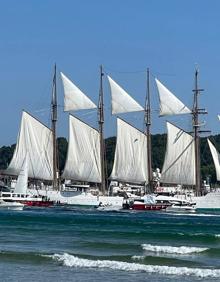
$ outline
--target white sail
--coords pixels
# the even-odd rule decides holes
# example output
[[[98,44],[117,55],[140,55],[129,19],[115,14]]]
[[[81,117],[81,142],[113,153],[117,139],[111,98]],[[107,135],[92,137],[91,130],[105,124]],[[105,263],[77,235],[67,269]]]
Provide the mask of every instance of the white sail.
[[[213,144],[211,142],[208,138],[207,140],[208,140],[209,147],[211,152],[215,167],[217,180],[220,181],[220,155]]]
[[[147,183],[148,179],[147,154],[147,138],[145,134],[140,131],[119,118],[117,118],[117,141],[113,169],[110,178],[116,180],[131,183]]]
[[[81,121],[77,118],[71,115],[69,117],[69,137],[68,152],[65,166],[64,171],[62,177],[66,179],[71,179],[79,181],[83,181],[99,183],[101,182],[101,171],[100,148],[100,135],[98,131]]]
[[[160,105],[160,116],[170,115],[187,114],[191,113],[190,109],[183,104],[180,100],[163,85],[159,80],[155,79],[157,86],[159,95]]]
[[[140,105],[123,89],[109,76],[107,76],[110,85],[112,101],[112,114],[116,114],[129,112],[142,111],[145,109]]]
[[[167,144],[165,158],[161,175],[161,182],[169,184],[176,184],[195,185],[195,144],[194,139],[192,136],[181,129],[168,122],[167,123]]]
[[[21,170],[18,176],[14,191],[14,193],[19,194],[25,194],[27,193],[28,179],[28,160],[27,156],[26,156],[23,163]]]
[[[20,130],[15,150],[11,161],[7,170],[7,173],[15,175],[19,174],[21,169],[24,162],[26,155],[28,159],[28,177],[32,178],[48,180],[53,180],[53,151],[52,153],[53,147],[52,131],[47,127],[34,118],[26,112],[23,111]]]
[[[97,106],[71,81],[61,72],[61,78],[63,83],[64,91],[64,111],[74,111],[88,109],[92,109],[97,108]]]

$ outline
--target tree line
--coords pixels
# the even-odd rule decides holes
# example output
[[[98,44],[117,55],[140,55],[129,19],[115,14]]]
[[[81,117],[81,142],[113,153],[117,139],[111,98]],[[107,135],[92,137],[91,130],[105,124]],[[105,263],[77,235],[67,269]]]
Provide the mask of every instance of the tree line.
[[[203,180],[210,179],[211,183],[216,183],[216,175],[214,166],[210,151],[207,142],[207,138],[201,138],[200,146],[201,154],[201,173]],[[166,148],[166,144],[167,134],[156,134],[152,136],[152,167],[154,171],[157,167],[158,168],[162,169],[165,153]],[[110,175],[112,168],[114,160],[114,156],[116,141],[116,137],[110,137],[105,140],[106,164],[108,177]],[[12,158],[14,150],[16,145],[14,144],[10,146],[4,146],[0,148],[0,169],[6,169],[8,166]],[[58,147],[59,169],[61,173],[64,168],[67,152],[68,145],[68,141],[63,137],[59,137],[57,140]],[[219,135],[211,136],[209,137],[211,141],[215,146],[220,153],[220,133]]]

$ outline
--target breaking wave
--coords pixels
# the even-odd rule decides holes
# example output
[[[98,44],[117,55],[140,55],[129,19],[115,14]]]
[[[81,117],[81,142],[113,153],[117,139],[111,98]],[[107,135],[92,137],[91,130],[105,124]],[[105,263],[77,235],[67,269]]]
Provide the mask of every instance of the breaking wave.
[[[178,247],[166,246],[159,246],[148,244],[142,244],[142,248],[147,251],[160,253],[177,254],[184,254],[199,253],[208,250],[208,248],[191,247],[183,246]]]
[[[54,261],[60,262],[64,265],[69,267],[92,268],[106,268],[115,270],[128,271],[132,271],[137,272],[139,271],[149,273],[156,273],[168,275],[184,276],[194,276],[203,278],[212,277],[220,277],[220,269],[202,269],[198,268],[178,267],[167,266],[151,265],[147,265],[136,263],[132,263],[119,261],[103,260],[93,260],[80,258],[75,256],[66,253],[62,254],[55,254],[50,256]]]

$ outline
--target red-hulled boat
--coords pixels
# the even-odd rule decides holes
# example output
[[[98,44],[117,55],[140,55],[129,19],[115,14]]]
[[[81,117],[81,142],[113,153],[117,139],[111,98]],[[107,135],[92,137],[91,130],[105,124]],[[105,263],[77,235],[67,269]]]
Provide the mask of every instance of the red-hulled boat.
[[[170,206],[170,203],[166,202],[159,202],[159,203],[154,201],[153,203],[149,202],[146,202],[145,199],[135,199],[128,201],[128,198],[123,205],[123,207],[124,209],[139,210],[153,211],[164,210],[169,206]]]

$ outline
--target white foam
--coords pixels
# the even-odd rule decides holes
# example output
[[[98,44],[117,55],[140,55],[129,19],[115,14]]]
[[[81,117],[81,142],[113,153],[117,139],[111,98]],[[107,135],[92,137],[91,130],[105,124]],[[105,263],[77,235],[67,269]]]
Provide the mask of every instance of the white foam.
[[[215,234],[216,239],[217,238],[220,238],[220,234]]]
[[[132,256],[132,259],[135,260],[144,260],[145,258],[145,256],[139,256],[136,255]]]
[[[205,214],[199,213],[172,213],[172,216],[184,216],[191,217],[189,216],[194,217],[220,217],[220,215],[218,214],[213,214],[203,213]],[[165,215],[165,212],[164,213]],[[171,213],[170,214],[171,216]]]
[[[142,248],[147,251],[160,253],[177,254],[187,254],[203,252],[204,251],[209,249],[206,248],[193,247],[183,246],[178,247],[166,246],[160,246],[148,244],[142,244]]]
[[[179,234],[177,235],[184,236],[185,234],[180,232],[176,234]]]
[[[64,263],[62,264],[69,267],[92,268],[107,268],[115,270],[128,271],[137,272],[139,271],[149,273],[156,273],[168,275],[185,276],[193,276],[205,278],[210,277],[220,277],[220,269],[201,269],[197,268],[179,267],[162,266],[154,265],[147,265],[135,263],[131,263],[118,261],[104,260],[92,260],[79,258],[75,256],[64,253],[63,255],[57,254],[50,256],[55,260]]]
[[[211,214],[203,213],[205,214],[199,213],[193,213],[195,214],[192,213],[190,214],[184,214],[188,216],[201,217],[219,217],[220,215],[216,214]],[[182,214],[178,214],[180,215],[184,215],[183,212]]]

